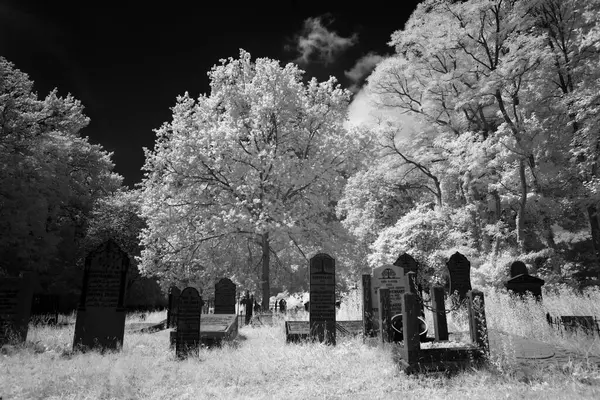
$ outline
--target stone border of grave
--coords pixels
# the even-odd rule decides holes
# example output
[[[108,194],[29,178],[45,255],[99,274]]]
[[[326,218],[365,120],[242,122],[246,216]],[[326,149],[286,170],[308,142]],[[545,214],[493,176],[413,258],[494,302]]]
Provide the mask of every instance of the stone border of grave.
[[[423,372],[430,372],[447,371],[485,362],[489,355],[489,345],[485,312],[484,294],[480,291],[474,290],[467,292],[467,299],[471,345],[462,347],[440,347],[425,349],[421,347],[419,332],[419,318],[421,310],[416,290],[416,273],[411,271],[407,275],[408,286],[403,301],[404,341],[400,344],[395,344],[392,351],[393,358],[407,374]],[[380,319],[382,323],[382,341],[387,341],[391,336],[391,310],[387,290],[383,289],[380,293]],[[442,295],[441,302],[435,305],[434,321],[435,337],[447,341],[447,329],[445,308]]]

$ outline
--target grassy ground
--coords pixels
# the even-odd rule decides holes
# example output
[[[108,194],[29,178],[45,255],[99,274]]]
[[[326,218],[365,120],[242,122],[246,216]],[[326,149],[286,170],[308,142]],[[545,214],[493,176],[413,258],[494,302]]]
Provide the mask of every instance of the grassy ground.
[[[168,330],[152,334],[126,333],[123,350],[119,353],[101,355],[96,353],[70,355],[74,326],[49,327],[31,326],[27,344],[0,355],[0,395],[3,399],[282,399],[411,399],[416,398],[463,399],[530,398],[559,399],[600,398],[600,372],[580,361],[552,367],[533,364],[526,367],[520,367],[509,348],[496,350],[490,365],[478,370],[466,370],[450,378],[441,375],[421,376],[405,376],[392,361],[389,348],[363,341],[359,338],[339,338],[335,347],[314,344],[286,345],[283,319],[275,319],[274,326],[242,327],[237,342],[217,349],[202,349],[199,358],[178,362],[169,346]],[[568,310],[559,307],[579,307],[574,315],[600,315],[600,297],[585,297],[564,293],[545,298],[544,305],[515,303],[503,293],[486,292],[486,309],[490,328],[526,336],[534,334],[536,338],[559,345],[566,345],[582,354],[600,355],[599,339],[582,335],[562,336],[551,330],[538,315],[553,307],[557,314]],[[361,309],[349,299],[338,312],[338,319],[359,319]],[[466,320],[461,313],[449,314],[449,330],[466,330]],[[165,318],[165,313],[152,313],[143,322],[157,322]],[[140,317],[135,315],[128,318],[128,322],[140,322]],[[301,313],[295,317],[304,320],[307,316]]]

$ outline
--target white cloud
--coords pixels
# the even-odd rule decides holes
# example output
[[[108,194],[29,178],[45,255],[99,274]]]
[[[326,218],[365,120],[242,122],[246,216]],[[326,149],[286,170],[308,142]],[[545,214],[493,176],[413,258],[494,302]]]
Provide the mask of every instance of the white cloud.
[[[366,55],[358,59],[354,65],[350,70],[344,71],[345,76],[353,83],[349,89],[353,92],[358,92],[364,83],[368,75],[375,69],[376,65],[384,59],[384,57],[373,52],[371,52]]]
[[[353,125],[374,125],[383,120],[391,120],[401,128],[403,134],[408,136],[417,131],[423,130],[425,128],[420,121],[408,114],[402,113],[400,109],[396,108],[383,108],[373,103],[366,89],[360,89],[355,95],[348,109],[348,119],[345,124],[347,128]]]
[[[323,16],[312,18],[305,19],[301,34],[296,35],[295,40],[295,47],[299,54],[298,58],[294,61],[300,64],[306,64],[312,61],[320,61],[326,64],[332,63],[337,55],[341,52],[358,43],[358,35],[354,34],[350,37],[341,37],[335,32],[327,28],[323,23]]]

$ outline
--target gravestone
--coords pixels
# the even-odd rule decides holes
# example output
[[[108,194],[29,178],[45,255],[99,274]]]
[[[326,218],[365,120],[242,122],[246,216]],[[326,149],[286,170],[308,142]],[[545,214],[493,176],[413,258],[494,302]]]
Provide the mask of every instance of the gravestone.
[[[178,299],[181,293],[180,289],[176,286],[172,286],[169,290],[168,304],[167,315],[167,328],[172,328],[177,326],[177,317],[178,303]]]
[[[529,275],[528,270],[526,264],[520,261],[516,261],[511,264],[510,269],[510,278],[513,278],[519,275]]]
[[[412,256],[407,253],[402,253],[404,254],[400,255],[393,265],[394,265],[403,269],[403,273],[405,277],[409,272],[413,272],[418,273],[418,265],[416,261]]]
[[[236,314],[235,308],[236,296],[236,286],[229,278],[223,278],[215,284],[215,286],[214,314]]]
[[[335,303],[335,259],[328,255],[320,252],[310,259],[310,283],[309,314],[309,323],[310,335],[312,339],[334,345],[336,344],[336,326]]]
[[[511,278],[505,282],[505,287],[513,293],[519,296],[524,296],[528,291],[534,296],[536,300],[541,301],[542,299],[541,287],[545,284],[545,280],[529,275],[526,265],[520,261],[516,261],[511,264],[510,270]]]
[[[405,293],[406,283],[404,273],[404,269],[396,265],[388,264],[374,269],[370,282],[371,292],[372,328],[375,333],[380,332],[379,304],[380,306],[379,290],[383,288],[389,290],[391,316],[397,315],[402,313],[402,308],[403,294]]]
[[[0,278],[0,346],[10,343],[24,343],[27,337],[29,321],[31,311],[35,277],[33,273],[25,272],[22,277],[4,277]]]
[[[126,287],[127,274],[130,263],[128,256],[114,241],[110,240],[101,245],[86,257],[81,296],[77,312],[73,345],[74,350],[86,350],[90,349],[109,350],[116,350],[121,349],[124,335],[126,310],[124,303]]]
[[[465,256],[458,252],[455,252],[450,258],[446,264],[450,275],[450,288],[449,293],[453,294],[458,291],[459,301],[462,302],[466,297],[467,292],[472,289],[470,278],[470,261]]]
[[[178,309],[176,339],[176,356],[179,358],[184,358],[191,354],[198,356],[200,340],[200,324],[202,300],[197,290],[192,287],[187,287],[181,293],[178,300]]]

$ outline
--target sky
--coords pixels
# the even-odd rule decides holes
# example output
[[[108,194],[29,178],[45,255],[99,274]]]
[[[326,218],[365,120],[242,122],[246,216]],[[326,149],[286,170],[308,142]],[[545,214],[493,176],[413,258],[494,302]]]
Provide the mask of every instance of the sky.
[[[0,54],[34,80],[34,89],[41,98],[55,87],[62,97],[69,93],[82,102],[91,121],[81,134],[111,153],[116,172],[124,176],[124,184],[134,187],[143,177],[144,148],[154,148],[155,130],[170,119],[177,96],[187,92],[194,98],[209,91],[208,71],[223,58],[238,58],[240,48],[248,51],[253,58],[264,57],[280,60],[282,64],[295,61],[306,73],[306,78],[315,77],[321,81],[335,75],[342,86],[356,93],[350,108],[350,118],[356,122],[368,119],[369,107],[361,88],[365,79],[379,61],[394,53],[388,43],[393,32],[402,28],[419,1],[396,2],[393,12],[388,2],[359,3],[360,7],[335,8],[324,1],[193,2],[181,1],[147,2],[123,0],[119,2],[97,1],[0,0]]]

